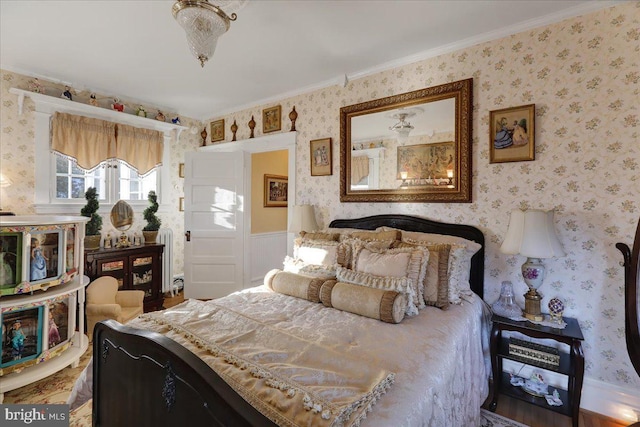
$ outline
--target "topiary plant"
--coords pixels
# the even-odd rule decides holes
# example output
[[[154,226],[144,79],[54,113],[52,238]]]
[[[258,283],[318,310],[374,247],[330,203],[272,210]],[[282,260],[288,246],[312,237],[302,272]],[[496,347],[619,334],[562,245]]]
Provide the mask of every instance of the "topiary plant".
[[[158,231],[161,225],[161,221],[156,215],[159,206],[157,202],[157,196],[154,190],[148,193],[148,201],[150,202],[150,206],[145,209],[143,213],[143,218],[147,221],[147,225],[143,229],[143,231]]]
[[[99,205],[96,187],[89,187],[85,193],[85,197],[88,203],[81,209],[81,215],[90,218],[85,227],[85,235],[89,236],[92,235],[99,235],[102,227],[102,217],[97,213]]]

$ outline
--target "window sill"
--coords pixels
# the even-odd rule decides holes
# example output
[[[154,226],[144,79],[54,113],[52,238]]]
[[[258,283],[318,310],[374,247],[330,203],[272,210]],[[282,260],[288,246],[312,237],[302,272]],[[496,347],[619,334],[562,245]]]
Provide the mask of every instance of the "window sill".
[[[85,206],[86,202],[81,203],[61,203],[39,204],[34,204],[35,214],[45,214],[50,215],[54,214],[59,215],[80,215],[80,210]],[[128,202],[134,210],[134,214],[141,219],[143,211],[149,206],[149,202],[145,201],[140,203],[132,202]],[[108,219],[112,208],[114,204],[101,203],[97,212]],[[171,206],[168,204],[159,204],[158,213],[169,213]]]

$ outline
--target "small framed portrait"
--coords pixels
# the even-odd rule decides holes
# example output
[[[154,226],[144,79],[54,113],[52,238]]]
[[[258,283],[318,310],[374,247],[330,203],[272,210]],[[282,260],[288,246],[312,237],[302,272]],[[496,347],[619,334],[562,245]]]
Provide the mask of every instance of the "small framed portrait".
[[[179,200],[179,211],[184,211],[185,203],[185,199],[184,197],[180,197]]]
[[[225,137],[225,123],[224,118],[216,121],[211,122],[210,130],[211,136],[211,142],[213,143],[221,141],[224,141]]]
[[[332,138],[323,138],[325,139],[311,140],[310,142],[311,172],[311,176],[323,176],[332,175]]]
[[[281,130],[281,106],[277,104],[277,106],[269,108],[263,110],[263,133],[267,133]]]
[[[42,351],[43,313],[43,306],[35,306],[37,307],[23,308],[11,311],[6,311],[0,314],[0,322],[2,327],[1,356],[0,367],[4,367],[30,360],[38,356]]]
[[[179,163],[179,176],[180,178],[184,178],[185,176],[185,164],[183,163]]]
[[[288,177],[284,176],[270,175],[264,174],[264,207],[287,207],[288,203]]]
[[[490,125],[490,163],[495,163],[525,161],[530,161],[535,160],[535,104],[521,106],[491,111],[489,119]]]

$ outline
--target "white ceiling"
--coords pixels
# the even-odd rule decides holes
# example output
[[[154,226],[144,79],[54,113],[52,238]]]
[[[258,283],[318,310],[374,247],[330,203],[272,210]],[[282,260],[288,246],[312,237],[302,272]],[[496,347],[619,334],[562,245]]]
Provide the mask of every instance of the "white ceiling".
[[[346,77],[351,79],[377,71],[450,51],[612,5],[612,1],[516,0],[485,1],[295,0],[250,0],[238,13],[238,18],[219,42],[214,56],[202,69],[188,49],[184,33],[171,14],[172,0],[74,0],[70,1],[0,0],[0,68],[69,84],[76,90],[89,90],[109,96],[117,96],[203,120],[255,105],[272,102],[286,96],[333,84],[342,84]]]

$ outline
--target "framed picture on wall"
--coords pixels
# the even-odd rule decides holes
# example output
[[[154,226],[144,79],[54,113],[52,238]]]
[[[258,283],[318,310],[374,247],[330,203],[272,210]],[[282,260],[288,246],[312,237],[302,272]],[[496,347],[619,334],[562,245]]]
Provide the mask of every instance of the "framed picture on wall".
[[[225,123],[224,118],[216,121],[211,122],[210,130],[211,132],[211,142],[217,142],[225,140]]]
[[[490,124],[490,163],[526,161],[535,160],[535,104],[521,106],[491,111],[489,120]]]
[[[281,130],[281,106],[277,104],[277,106],[264,109],[263,112],[263,133],[267,133]]]
[[[332,138],[326,138],[311,141],[310,142],[311,172],[311,176],[323,176],[332,175]]]
[[[264,207],[288,207],[288,177],[284,176],[271,175],[265,174],[264,177]]]

